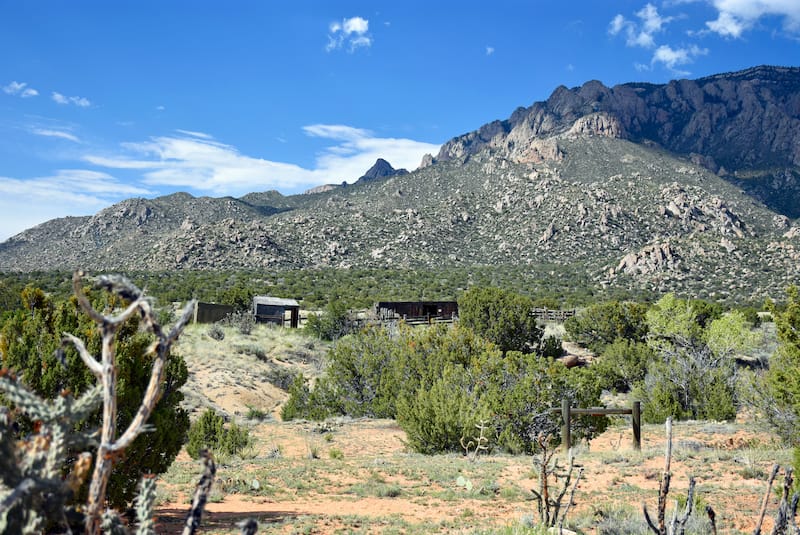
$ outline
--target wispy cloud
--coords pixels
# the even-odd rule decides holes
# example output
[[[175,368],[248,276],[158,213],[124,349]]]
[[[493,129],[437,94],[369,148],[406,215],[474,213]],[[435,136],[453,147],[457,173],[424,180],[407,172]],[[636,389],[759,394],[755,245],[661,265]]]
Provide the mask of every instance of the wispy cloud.
[[[182,187],[218,195],[241,195],[248,192],[270,189],[297,190],[325,183],[337,183],[357,179],[380,157],[387,159],[396,167],[416,168],[425,153],[435,153],[440,146],[407,139],[381,138],[366,130],[344,125],[315,124],[304,127],[305,135],[330,140],[331,145],[318,154],[313,168],[305,168],[295,164],[272,161],[241,154],[235,147],[216,141],[206,133],[197,137],[198,132],[182,131],[182,135],[155,137],[143,142],[131,142],[122,144],[120,153],[115,155],[87,155],[83,160],[94,165],[112,169],[141,170],[144,183],[153,186]]]
[[[36,89],[30,88],[27,83],[23,82],[12,81],[7,85],[2,87],[3,92],[10,95],[17,96],[24,98],[36,97],[39,93]]]
[[[706,22],[707,29],[725,37],[740,38],[744,32],[754,27],[761,17],[772,16],[782,19],[783,28],[787,33],[796,34],[800,33],[800,3],[796,0],[708,0],[718,12],[717,19]]]
[[[485,52],[486,56],[490,56],[495,53],[495,48],[491,46],[487,46],[485,49]]]
[[[344,19],[340,22],[333,22],[329,25],[328,42],[325,48],[328,52],[343,48],[352,53],[359,48],[368,48],[372,45],[373,41],[372,37],[369,33],[369,21],[361,17],[357,16],[348,19]]]
[[[205,133],[195,131],[180,129],[176,129],[177,132],[193,137],[209,140],[213,139],[213,136]]]
[[[54,91],[51,95],[52,100],[57,103],[63,105],[73,104],[79,107],[85,108],[91,106],[91,102],[87,98],[83,97],[75,96],[66,96],[60,93]]]
[[[40,128],[34,128],[30,130],[33,134],[46,137],[52,137],[59,138],[67,140],[78,143],[81,142],[79,138],[70,132],[59,130]]]
[[[135,195],[150,195],[152,191],[122,182],[107,173],[82,169],[61,169],[50,176],[22,179],[0,176],[0,241],[34,225],[53,218],[71,215],[88,215],[123,198]]]

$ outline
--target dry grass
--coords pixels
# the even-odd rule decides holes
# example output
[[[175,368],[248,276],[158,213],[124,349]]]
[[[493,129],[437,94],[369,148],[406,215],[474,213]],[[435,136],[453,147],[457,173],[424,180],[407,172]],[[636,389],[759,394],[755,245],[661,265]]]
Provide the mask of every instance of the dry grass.
[[[243,335],[232,327],[223,327],[225,335],[224,340],[214,340],[208,334],[209,325],[196,324],[189,326],[178,342],[177,350],[184,358],[189,370],[189,378],[183,390],[185,397],[185,406],[194,415],[210,407],[230,418],[241,420],[251,411],[258,411],[274,417],[278,408],[288,398],[285,391],[270,383],[277,371],[284,370],[295,372],[299,371],[312,378],[319,374],[329,345],[292,330],[275,328],[261,324],[255,326],[251,334]]]
[[[259,326],[247,337],[229,328],[219,343],[205,335],[207,326],[192,326],[179,345],[191,372],[185,390],[188,404],[195,409],[211,406],[248,425],[257,442],[245,458],[227,458],[219,468],[213,503],[208,504],[204,533],[237,533],[236,522],[251,515],[260,521],[260,533],[540,533],[530,526],[536,509],[529,489],[537,487],[530,457],[491,453],[473,462],[459,454],[426,456],[407,452],[403,433],[395,421],[338,419],[325,422],[278,422],[277,412],[287,393],[266,381],[276,366],[317,376],[327,347],[296,332]],[[732,423],[680,422],[674,425],[673,473],[671,499],[684,499],[690,474],[697,479],[697,502],[700,512],[707,503],[715,508],[720,533],[751,533],[772,463],[789,464],[791,455],[773,436],[756,430],[752,421],[743,420]],[[643,500],[654,510],[663,462],[664,426],[648,425],[643,428],[643,450],[633,452],[630,425],[619,417],[603,435],[577,447],[577,461],[585,469],[567,525],[581,533],[646,533],[640,507]],[[182,454],[159,484],[160,533],[178,533],[197,471],[197,465]],[[689,533],[706,533],[707,521],[702,513],[691,521]],[[261,421],[244,418],[253,409],[273,415]],[[235,349],[258,347],[264,359],[251,352]],[[773,494],[769,511],[774,513],[778,496]],[[470,490],[457,482],[470,480]]]

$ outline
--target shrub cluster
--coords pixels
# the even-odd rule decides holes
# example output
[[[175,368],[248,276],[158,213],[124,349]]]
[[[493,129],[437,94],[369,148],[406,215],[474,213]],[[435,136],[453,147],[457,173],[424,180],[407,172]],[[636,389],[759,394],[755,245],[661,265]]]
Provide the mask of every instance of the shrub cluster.
[[[558,432],[558,415],[550,412],[566,396],[579,406],[597,405],[601,390],[584,369],[569,370],[560,363],[533,353],[509,351],[504,354],[492,343],[460,325],[450,327],[441,325],[415,330],[402,325],[393,336],[386,329],[374,328],[341,339],[329,354],[329,367],[312,389],[302,376],[297,377],[289,390],[291,397],[281,412],[284,419],[301,418],[321,419],[334,415],[382,417],[396,418],[406,433],[409,445],[418,452],[462,451],[461,440],[472,438],[478,422],[489,423],[494,432],[491,445],[511,451],[533,451],[538,432]],[[574,433],[577,437],[588,436],[604,428],[605,419],[586,417],[579,419]]]
[[[200,452],[206,448],[218,454],[228,455],[228,456],[237,454],[252,443],[248,430],[233,423],[226,426],[224,418],[209,407],[197,421],[192,424],[189,430],[186,451],[193,459],[199,458]]]
[[[255,318],[253,314],[246,310],[240,310],[227,315],[222,322],[236,329],[240,334],[245,335],[251,334],[255,326]]]
[[[60,349],[63,332],[73,333],[83,338],[90,355],[100,355],[102,342],[101,336],[91,319],[82,312],[75,297],[65,300],[52,299],[39,289],[28,286],[21,294],[26,308],[8,315],[0,328],[0,365],[18,373],[29,390],[47,399],[56,398],[62,392],[85,393],[95,384],[96,379],[72,346]],[[165,472],[180,450],[189,427],[188,413],[180,407],[184,395],[179,391],[189,377],[185,361],[177,354],[172,354],[167,362],[162,397],[147,422],[155,431],[141,434],[126,451],[126,462],[115,465],[109,487],[108,499],[113,506],[126,506],[136,494],[139,474],[145,472],[157,474]],[[152,357],[147,350],[153,341],[152,335],[141,332],[139,319],[133,318],[118,327],[116,349],[118,429],[125,429],[133,419],[149,382]],[[124,308],[128,303],[115,295],[88,292],[97,310]],[[17,422],[21,437],[32,431],[34,423],[24,419]],[[94,411],[83,425],[95,427],[101,420],[100,409]]]

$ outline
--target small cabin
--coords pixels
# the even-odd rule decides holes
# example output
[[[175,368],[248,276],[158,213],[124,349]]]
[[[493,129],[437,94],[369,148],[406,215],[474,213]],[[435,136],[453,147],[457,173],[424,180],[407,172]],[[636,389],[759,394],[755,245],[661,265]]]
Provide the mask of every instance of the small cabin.
[[[289,312],[289,326],[296,329],[299,325],[299,314],[300,306],[296,300],[266,296],[253,296],[253,312],[256,322],[267,323],[272,323],[280,326],[284,326],[286,322],[286,313]]]
[[[375,307],[375,311],[378,318],[382,320],[400,319],[404,319],[408,321],[452,321],[458,314],[458,305],[456,301],[398,301],[396,302],[378,302]]]

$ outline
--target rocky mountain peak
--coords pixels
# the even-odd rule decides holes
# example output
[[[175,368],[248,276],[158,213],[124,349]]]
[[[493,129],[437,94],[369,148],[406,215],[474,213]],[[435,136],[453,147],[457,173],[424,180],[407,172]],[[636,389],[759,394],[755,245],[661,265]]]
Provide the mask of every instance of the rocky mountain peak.
[[[400,175],[408,174],[407,169],[394,169],[390,163],[382,158],[378,158],[376,162],[364,175],[359,178],[357,182],[361,182],[361,183],[383,178]]]

